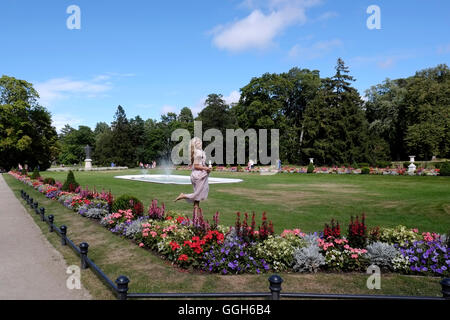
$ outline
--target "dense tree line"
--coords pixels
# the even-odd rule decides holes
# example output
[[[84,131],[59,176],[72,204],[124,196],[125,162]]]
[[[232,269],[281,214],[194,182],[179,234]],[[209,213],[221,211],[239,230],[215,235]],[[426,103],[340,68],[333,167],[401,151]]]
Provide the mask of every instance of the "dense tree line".
[[[408,78],[392,80],[388,79],[366,91],[364,100],[353,86],[354,79],[342,59],[338,59],[333,77],[322,78],[317,70],[294,68],[285,73],[273,74],[267,73],[253,79],[242,88],[239,102],[229,106],[221,94],[209,94],[204,107],[195,119],[189,107],[183,108],[179,114],[169,113],[162,115],[160,120],[149,119],[145,120],[138,116],[128,119],[123,106],[118,106],[112,124],[98,122],[94,130],[83,125],[76,129],[67,126],[62,130],[57,141],[55,132],[50,123],[50,116],[46,110],[36,104],[37,94],[29,83],[4,76],[0,83],[1,97],[0,142],[1,166],[7,167],[16,164],[18,159],[30,159],[29,163],[46,167],[51,160],[66,164],[81,163],[85,157],[84,146],[88,144],[93,147],[93,161],[100,166],[112,163],[135,167],[139,162],[148,163],[170,159],[171,150],[178,142],[171,142],[171,134],[175,129],[182,128],[194,133],[194,120],[202,121],[204,131],[212,128],[220,130],[225,137],[225,129],[280,129],[280,158],[284,163],[307,164],[310,158],[315,158],[315,163],[327,165],[365,163],[375,164],[380,161],[407,160],[409,155],[415,155],[420,160],[429,160],[434,156],[440,158],[450,158],[450,71],[446,64],[420,71]],[[34,154],[35,146],[43,151]],[[31,122],[40,122],[39,126]]]
[[[40,169],[44,170],[50,167],[52,161],[55,160],[58,154],[58,137],[55,129],[51,124],[51,116],[49,112],[37,103],[39,96],[30,83],[3,75],[0,79],[0,169],[8,170],[13,167],[17,167],[20,162],[23,166],[27,165],[31,168],[39,167]]]

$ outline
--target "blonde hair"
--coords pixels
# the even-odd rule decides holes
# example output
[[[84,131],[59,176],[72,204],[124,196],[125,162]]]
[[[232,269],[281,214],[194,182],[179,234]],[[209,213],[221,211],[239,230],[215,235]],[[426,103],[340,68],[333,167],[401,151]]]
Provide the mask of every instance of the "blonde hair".
[[[191,138],[190,147],[191,163],[192,165],[194,162],[194,157],[195,153],[196,145],[197,142],[201,142],[200,138],[196,137],[195,136],[192,140]]]

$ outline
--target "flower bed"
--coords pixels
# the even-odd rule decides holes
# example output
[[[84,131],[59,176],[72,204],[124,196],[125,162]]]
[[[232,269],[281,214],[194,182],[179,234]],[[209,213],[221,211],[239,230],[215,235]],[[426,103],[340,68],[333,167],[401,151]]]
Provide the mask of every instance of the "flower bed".
[[[166,209],[163,205],[159,206],[157,200],[153,200],[147,212],[142,213],[133,206],[128,209],[109,212],[114,200],[111,193],[79,188],[73,192],[65,192],[61,190],[62,183],[57,182],[53,185],[45,184],[40,180],[33,180],[16,172],[9,172],[12,176],[84,217],[95,219],[103,226],[118,236],[132,240],[140,247],[155,252],[165,259],[182,268],[225,274],[260,273],[269,271],[304,272],[332,271],[337,272],[364,272],[370,265],[374,264],[387,271],[409,274],[440,276],[449,276],[450,260],[449,236],[426,232],[421,233],[416,229],[409,229],[403,226],[392,228],[384,228],[376,227],[368,230],[365,225],[365,217],[355,219],[351,218],[346,236],[342,236],[340,224],[332,220],[331,225],[326,224],[323,231],[307,234],[298,229],[285,230],[279,235],[274,233],[272,224],[263,212],[261,224],[257,226],[255,213],[249,222],[249,215],[237,213],[235,226],[224,226],[219,224],[219,212],[214,215],[212,223],[205,219],[202,212],[195,213],[192,218]]]

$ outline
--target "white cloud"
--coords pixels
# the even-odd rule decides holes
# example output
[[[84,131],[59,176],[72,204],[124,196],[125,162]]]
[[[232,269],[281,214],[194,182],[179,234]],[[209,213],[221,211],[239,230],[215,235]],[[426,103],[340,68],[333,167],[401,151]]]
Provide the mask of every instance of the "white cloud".
[[[52,116],[52,124],[56,129],[58,132],[67,124],[68,124],[72,127],[77,128],[78,126],[79,125],[83,123],[83,120],[77,117],[70,114],[55,114],[53,115]]]
[[[239,102],[241,94],[237,91],[235,90],[231,92],[229,96],[223,98],[228,105]]]
[[[229,24],[216,26],[211,32],[213,35],[213,44],[220,49],[235,52],[244,51],[250,49],[264,49],[274,44],[274,39],[278,36],[288,27],[295,24],[304,24],[307,19],[305,12],[307,8],[318,4],[319,0],[268,0],[262,1],[248,0],[244,2],[245,6],[252,8],[252,12],[246,17]],[[263,12],[262,8],[267,8],[269,12],[267,14]]]
[[[308,47],[303,47],[298,44],[292,47],[289,53],[289,57],[293,58],[298,59],[310,60],[322,57],[326,55],[334,49],[338,48],[343,46],[343,42],[339,39],[335,39],[331,40],[325,41],[320,41],[315,43]]]
[[[94,79],[88,80],[73,80],[69,78],[54,78],[40,83],[36,83],[35,87],[40,96],[40,103],[46,106],[50,106],[57,100],[67,99],[74,96],[84,96],[90,98],[95,97],[112,89],[111,83],[104,83],[105,78],[96,76]]]
[[[126,73],[122,74],[120,73],[108,72],[108,73],[97,75],[90,79],[86,80],[75,80],[69,77],[63,77],[50,79],[46,81],[34,84],[40,96],[40,103],[45,106],[51,106],[55,101],[59,100],[68,99],[74,97],[97,98],[113,88],[113,84],[112,81],[120,78],[136,76],[132,73]]]

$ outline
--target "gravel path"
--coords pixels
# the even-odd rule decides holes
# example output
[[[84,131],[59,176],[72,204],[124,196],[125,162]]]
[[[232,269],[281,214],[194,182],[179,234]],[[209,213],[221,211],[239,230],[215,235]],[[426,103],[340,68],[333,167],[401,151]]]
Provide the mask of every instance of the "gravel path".
[[[12,192],[0,173],[0,300],[70,300],[91,299],[90,295],[85,288],[71,290],[67,288],[66,282],[69,276],[66,272],[68,266],[62,256],[46,239],[32,218]]]

